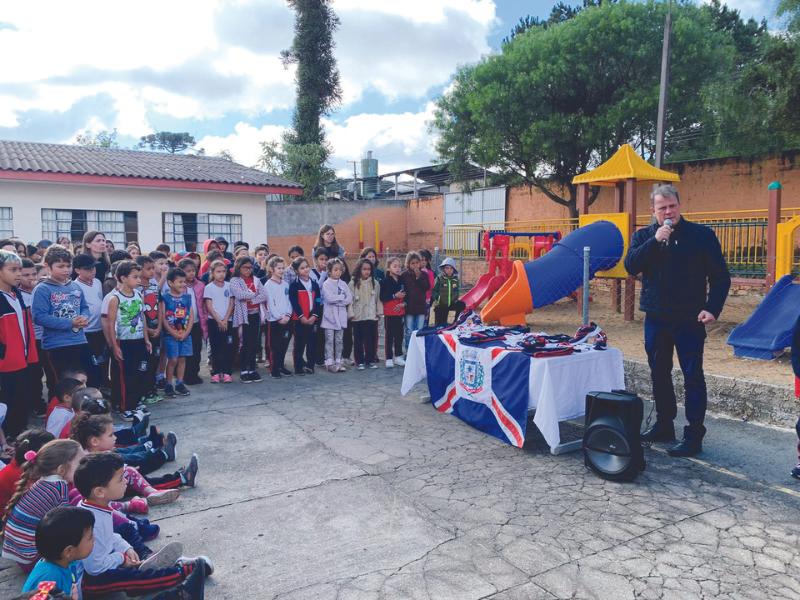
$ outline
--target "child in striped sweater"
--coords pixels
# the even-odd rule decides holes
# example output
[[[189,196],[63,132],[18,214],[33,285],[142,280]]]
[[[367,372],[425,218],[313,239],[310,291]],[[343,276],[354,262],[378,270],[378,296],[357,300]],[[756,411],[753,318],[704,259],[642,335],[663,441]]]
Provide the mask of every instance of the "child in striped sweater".
[[[9,502],[4,529],[2,556],[18,563],[25,573],[29,573],[40,557],[35,545],[35,534],[38,523],[52,508],[68,504],[68,487],[73,481],[73,475],[84,452],[79,443],[73,440],[59,439],[47,443],[38,452],[30,451],[26,452],[22,473],[16,492]]]

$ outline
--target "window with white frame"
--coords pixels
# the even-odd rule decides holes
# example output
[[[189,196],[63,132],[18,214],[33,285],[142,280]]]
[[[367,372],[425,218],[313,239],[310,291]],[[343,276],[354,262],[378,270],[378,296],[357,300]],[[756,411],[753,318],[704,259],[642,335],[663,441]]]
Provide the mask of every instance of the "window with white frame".
[[[5,238],[13,238],[13,209],[9,207],[0,207],[0,237]]]
[[[163,213],[163,241],[175,250],[197,251],[206,239],[222,236],[228,240],[229,244],[242,239],[242,216],[238,214],[192,213]]]
[[[56,242],[59,237],[67,236],[75,243],[80,243],[85,232],[93,230],[102,232],[106,238],[114,243],[115,247],[123,249],[131,242],[138,241],[138,217],[136,212],[118,211],[57,209],[42,209],[42,230],[43,238]]]

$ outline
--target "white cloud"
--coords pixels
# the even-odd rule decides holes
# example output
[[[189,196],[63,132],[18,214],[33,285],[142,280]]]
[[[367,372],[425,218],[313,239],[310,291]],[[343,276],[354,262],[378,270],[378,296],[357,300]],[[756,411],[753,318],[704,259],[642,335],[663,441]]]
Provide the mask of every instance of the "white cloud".
[[[208,155],[214,155],[224,150],[230,152],[236,162],[249,166],[255,165],[259,158],[262,141],[279,141],[286,128],[280,126],[266,125],[259,128],[244,122],[238,122],[234,128],[234,132],[223,136],[206,136],[198,140],[197,147],[205,149]]]
[[[762,19],[770,20],[774,19],[778,0],[724,0],[723,3],[732,9],[739,10],[743,19],[752,18],[758,21]],[[711,0],[703,0],[707,3]]]

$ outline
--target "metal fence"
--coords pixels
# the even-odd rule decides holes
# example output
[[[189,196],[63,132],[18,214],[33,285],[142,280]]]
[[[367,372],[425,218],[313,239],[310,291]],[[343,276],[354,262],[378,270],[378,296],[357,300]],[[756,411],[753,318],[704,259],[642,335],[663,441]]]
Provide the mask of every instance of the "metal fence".
[[[482,246],[482,236],[484,231],[504,231],[514,233],[526,232],[535,233],[560,232],[563,237],[578,227],[578,219],[567,218],[532,221],[521,221],[486,223],[478,225],[461,225],[447,227],[444,232],[443,248],[445,253],[453,255],[462,255],[466,257],[485,257],[485,252]],[[512,258],[528,259],[528,241],[521,240],[516,244],[512,244],[511,253]]]

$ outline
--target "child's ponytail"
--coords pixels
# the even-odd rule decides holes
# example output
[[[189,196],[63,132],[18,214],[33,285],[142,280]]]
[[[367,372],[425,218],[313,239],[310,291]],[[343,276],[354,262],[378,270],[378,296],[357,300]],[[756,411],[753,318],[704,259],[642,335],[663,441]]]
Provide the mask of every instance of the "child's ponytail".
[[[72,461],[81,450],[80,444],[74,440],[64,439],[57,439],[47,443],[37,452],[30,450],[24,454],[25,461],[22,467],[22,474],[18,482],[15,493],[9,502],[5,510],[5,517],[7,517],[23,495],[28,491],[29,487],[39,479],[56,473],[59,467]]]

